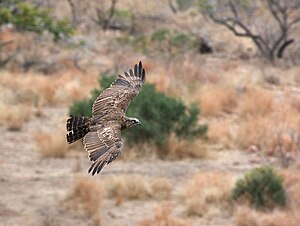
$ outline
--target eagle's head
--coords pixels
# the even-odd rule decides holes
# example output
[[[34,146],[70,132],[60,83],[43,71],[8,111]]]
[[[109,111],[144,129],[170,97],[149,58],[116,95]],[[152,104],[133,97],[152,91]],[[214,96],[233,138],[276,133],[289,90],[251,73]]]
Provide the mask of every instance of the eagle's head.
[[[124,129],[130,128],[136,125],[141,125],[141,121],[140,123],[139,119],[131,117],[127,117],[125,122]]]

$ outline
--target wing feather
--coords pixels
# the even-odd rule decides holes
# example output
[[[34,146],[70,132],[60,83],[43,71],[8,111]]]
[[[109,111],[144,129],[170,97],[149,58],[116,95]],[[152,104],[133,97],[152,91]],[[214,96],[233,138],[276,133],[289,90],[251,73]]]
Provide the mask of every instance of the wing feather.
[[[128,106],[131,101],[139,92],[142,86],[145,81],[145,69],[140,61],[139,64],[134,66],[134,69],[130,69],[122,75],[119,75],[117,79],[111,84],[111,86],[103,91],[96,100],[93,105],[93,109],[92,111],[93,115],[99,115],[105,110],[113,108],[123,110],[121,111],[126,112]]]
[[[92,175],[100,172],[105,165],[108,164],[117,158],[121,153],[121,148],[122,144],[121,137],[121,126],[117,123],[110,122],[108,126],[101,126],[99,125],[96,131],[91,131],[85,136],[83,140],[84,146],[86,150],[89,154],[89,159],[93,162],[88,171],[90,173],[91,171]]]

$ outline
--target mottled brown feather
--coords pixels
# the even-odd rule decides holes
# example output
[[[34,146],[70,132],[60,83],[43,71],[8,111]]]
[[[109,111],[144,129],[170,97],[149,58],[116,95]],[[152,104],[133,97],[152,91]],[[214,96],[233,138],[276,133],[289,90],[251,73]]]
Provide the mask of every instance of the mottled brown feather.
[[[125,116],[125,113],[131,100],[138,94],[145,80],[145,69],[144,71],[141,61],[139,64],[134,66],[134,70],[130,69],[129,72],[124,72],[124,74],[119,76],[111,85],[111,86],[103,91],[96,100],[93,105],[92,112],[91,126],[89,127],[90,131],[85,136],[83,140],[84,146],[89,155],[89,159],[93,162],[88,171],[93,175],[100,172],[105,165],[110,163],[118,157],[121,153],[122,140],[121,139],[121,123]]]
[[[97,128],[92,128],[96,131],[91,131],[84,137],[83,142],[85,148],[89,154],[89,158],[93,163],[89,170],[93,175],[100,172],[104,165],[110,163],[112,158],[117,158],[121,153],[120,149],[122,144],[121,137],[121,125],[118,123],[111,122],[106,126],[98,125]]]
[[[102,111],[114,107],[121,109],[125,113],[129,104],[132,100],[139,92],[145,80],[145,71],[140,61],[139,65],[135,65],[134,70],[130,69],[129,72],[124,72],[124,75],[119,75],[117,79],[112,83],[110,87],[104,90],[96,100],[93,106],[93,110],[92,111],[93,115],[97,115]]]

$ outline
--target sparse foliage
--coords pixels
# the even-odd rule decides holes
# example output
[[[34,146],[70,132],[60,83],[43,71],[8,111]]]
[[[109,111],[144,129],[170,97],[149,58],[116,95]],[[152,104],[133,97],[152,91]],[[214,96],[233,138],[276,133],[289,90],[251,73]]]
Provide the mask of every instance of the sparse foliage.
[[[175,14],[179,11],[185,11],[193,4],[193,0],[178,0],[174,1],[172,0],[168,0],[168,4],[172,12]]]
[[[30,31],[38,33],[44,33],[42,32],[47,31],[53,35],[54,40],[58,40],[62,38],[62,37],[66,37],[70,36],[73,32],[73,30],[66,19],[61,20],[57,20],[53,19],[50,15],[50,11],[47,9],[39,7],[33,4],[21,2],[22,1],[17,1],[8,3],[8,1],[3,1],[5,2],[0,2],[0,26],[9,23],[14,25],[17,30],[22,31]]]
[[[182,31],[165,29],[166,28],[162,28],[153,31],[150,35],[140,34],[141,35],[132,36],[124,35],[116,40],[122,44],[127,44],[131,46],[136,50],[146,53],[153,53],[157,52],[161,54],[162,53],[168,56],[175,56],[179,53],[183,53],[195,49],[199,49],[201,45],[201,40],[195,35],[191,33]]]
[[[273,168],[267,166],[267,167],[256,168],[245,175],[243,179],[238,180],[232,194],[233,199],[236,200],[240,199],[242,197],[247,198],[248,196],[251,205],[259,209],[270,208],[274,208],[276,205],[283,206],[286,204],[286,195],[285,190],[282,183],[282,179],[276,172]]]
[[[116,30],[120,30],[122,31],[127,30],[131,30],[134,20],[134,14],[129,10],[123,10],[119,9],[116,7],[118,2],[117,0],[111,0],[109,9],[105,9],[104,7],[97,7],[96,10],[96,16],[91,19],[104,30],[104,31],[109,29]]]
[[[291,30],[300,24],[300,2],[297,0],[292,0],[288,1],[280,0],[255,1],[241,0],[228,0],[224,1],[216,0],[198,0],[199,7],[204,14],[207,15],[216,23],[226,27],[236,35],[240,37],[244,37],[252,39],[252,40],[262,55],[272,61],[276,58],[282,58],[287,47],[294,43],[296,37],[291,37]]]

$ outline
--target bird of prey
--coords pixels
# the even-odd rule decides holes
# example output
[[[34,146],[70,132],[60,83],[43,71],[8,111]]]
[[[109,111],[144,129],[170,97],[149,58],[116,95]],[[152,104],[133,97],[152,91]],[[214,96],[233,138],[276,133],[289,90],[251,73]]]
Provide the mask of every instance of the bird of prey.
[[[66,124],[67,131],[67,142],[70,144],[83,137],[83,141],[84,147],[88,153],[88,156],[92,163],[88,171],[93,175],[100,172],[105,165],[110,163],[118,157],[121,153],[122,142],[121,131],[136,125],[141,125],[141,122],[136,118],[126,116],[125,114],[129,104],[132,100],[139,92],[145,80],[145,70],[143,67],[141,61],[133,67],[135,68],[128,71],[125,71],[123,75],[119,75],[117,79],[106,89],[101,93],[95,101],[92,108],[92,117],[75,116],[71,115]]]

